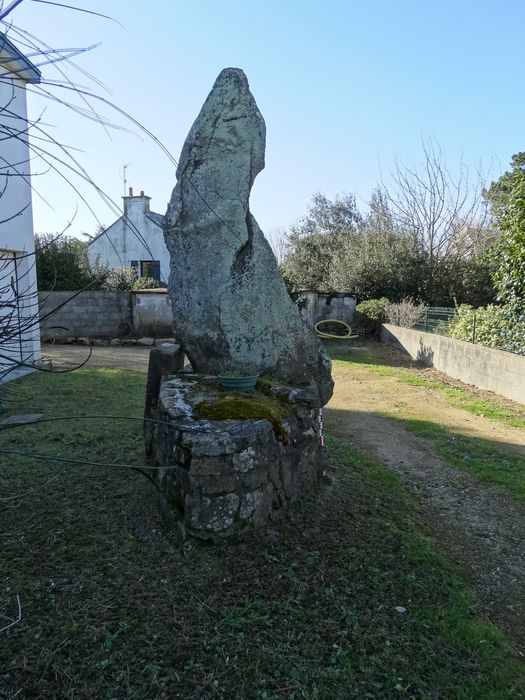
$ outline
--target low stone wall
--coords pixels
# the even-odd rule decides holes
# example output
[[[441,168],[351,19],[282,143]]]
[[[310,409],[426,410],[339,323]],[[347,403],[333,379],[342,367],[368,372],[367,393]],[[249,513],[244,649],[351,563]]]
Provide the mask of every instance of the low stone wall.
[[[43,339],[84,338],[117,338],[132,335],[136,336],[171,337],[173,328],[172,309],[169,296],[166,291],[148,290],[133,292],[117,292],[85,291],[78,294],[74,292],[39,292],[41,334]],[[356,303],[356,297],[345,293],[322,294],[315,292],[305,292],[303,296],[308,301],[300,313],[311,328],[319,321],[327,319],[335,319],[342,320],[351,325],[353,320]]]
[[[407,352],[411,357],[439,370],[454,378],[482,389],[489,390],[525,405],[525,357],[475,344],[425,332],[384,324],[381,331],[381,340],[385,343]]]

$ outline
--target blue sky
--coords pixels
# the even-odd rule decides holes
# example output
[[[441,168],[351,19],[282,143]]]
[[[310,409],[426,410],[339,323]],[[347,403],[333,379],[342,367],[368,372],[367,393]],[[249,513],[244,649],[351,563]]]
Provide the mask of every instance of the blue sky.
[[[304,213],[313,193],[319,190],[331,197],[340,192],[354,192],[363,207],[380,176],[387,182],[396,158],[409,165],[422,163],[422,139],[435,139],[452,171],[461,159],[472,170],[492,168],[493,179],[505,170],[512,154],[525,148],[525,102],[522,36],[525,23],[524,1],[444,0],[436,4],[410,0],[327,1],[156,0],[149,2],[87,0],[70,2],[97,12],[110,13],[119,23],[28,0],[24,0],[11,16],[13,22],[56,48],[80,47],[102,42],[100,47],[75,59],[77,64],[108,86],[109,94],[66,66],[69,78],[105,96],[154,133],[177,159],[186,135],[219,71],[228,65],[243,68],[267,126],[266,169],[256,178],[251,201],[252,211],[266,233],[288,226]],[[99,108],[104,115],[135,132],[113,131],[110,139],[102,128],[55,104],[48,104],[41,120],[60,141],[78,149],[78,158],[100,188],[119,204],[123,192],[122,165],[128,164],[128,184],[152,196],[152,209],[163,214],[175,182],[174,166],[153,142],[108,108]],[[99,221],[108,225],[117,217],[83,183],[76,183],[95,209],[95,218],[65,182],[49,172],[34,178],[35,188],[48,203],[34,196],[35,230],[58,232],[77,210],[70,234],[93,233]],[[41,113],[42,103],[31,94],[30,109],[34,117]],[[55,67],[41,66],[46,79],[57,79]],[[43,170],[35,161],[33,170]]]

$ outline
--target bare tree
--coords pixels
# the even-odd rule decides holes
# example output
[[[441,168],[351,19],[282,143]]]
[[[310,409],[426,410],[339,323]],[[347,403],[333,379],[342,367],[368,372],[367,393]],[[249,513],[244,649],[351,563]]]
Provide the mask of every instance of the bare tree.
[[[397,161],[392,175],[393,187],[382,186],[398,224],[416,239],[420,247],[428,256],[431,263],[451,255],[461,258],[468,258],[478,253],[493,242],[488,223],[487,207],[482,195],[486,179],[479,171],[473,181],[463,162],[459,164],[457,175],[453,176],[446,164],[440,147],[431,140],[425,140],[423,144],[423,162],[421,168],[409,167]]]
[[[285,228],[272,228],[265,235],[274,253],[278,264],[281,265],[284,261],[287,243],[286,232]]]

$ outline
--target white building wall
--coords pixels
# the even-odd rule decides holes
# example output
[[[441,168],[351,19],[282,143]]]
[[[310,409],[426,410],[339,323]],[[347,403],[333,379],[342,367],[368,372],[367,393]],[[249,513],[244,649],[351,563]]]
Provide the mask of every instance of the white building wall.
[[[22,353],[22,361],[29,364],[40,357],[36,272],[34,254],[34,238],[31,199],[30,168],[30,151],[28,141],[27,101],[24,81],[12,78],[0,65],[0,304],[0,323],[4,324],[3,333],[5,339],[5,326],[10,326],[19,318],[22,330],[21,337],[11,337],[0,357],[0,368],[4,368],[8,362],[5,355],[12,356],[14,361],[20,361],[19,352],[10,352],[17,344]],[[19,303],[15,314],[11,305],[18,299]],[[17,295],[13,291],[13,285],[18,285]]]
[[[0,65],[0,109],[1,131],[0,154],[0,190],[1,194],[0,221],[0,247],[21,250],[32,246],[33,236],[33,227],[31,201],[29,150],[27,139],[27,110],[25,84],[23,81],[7,78]]]
[[[149,212],[149,197],[124,197],[124,215],[95,239],[89,243],[88,250],[89,259],[92,264],[98,259],[113,268],[124,267],[130,267],[132,261],[160,260],[161,281],[167,283],[169,275],[169,254],[164,242],[163,230],[145,215]]]

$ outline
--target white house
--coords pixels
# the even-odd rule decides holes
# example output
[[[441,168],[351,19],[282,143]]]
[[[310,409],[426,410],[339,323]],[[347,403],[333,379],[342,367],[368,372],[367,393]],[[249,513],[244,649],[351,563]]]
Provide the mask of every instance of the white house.
[[[29,126],[27,113],[26,84],[40,82],[41,73],[4,34],[0,32],[0,380],[13,373],[14,369],[31,365],[40,358],[40,344],[38,320],[38,306],[35,261],[30,174],[30,147],[28,141]]]
[[[162,226],[163,216],[150,210],[150,198],[141,191],[139,196],[133,195],[133,190],[130,186],[128,196],[123,196],[123,216],[89,242],[88,247],[88,256],[92,264],[98,259],[112,268],[127,267],[133,268],[139,277],[151,277],[166,284],[169,276],[169,254],[165,245]]]

